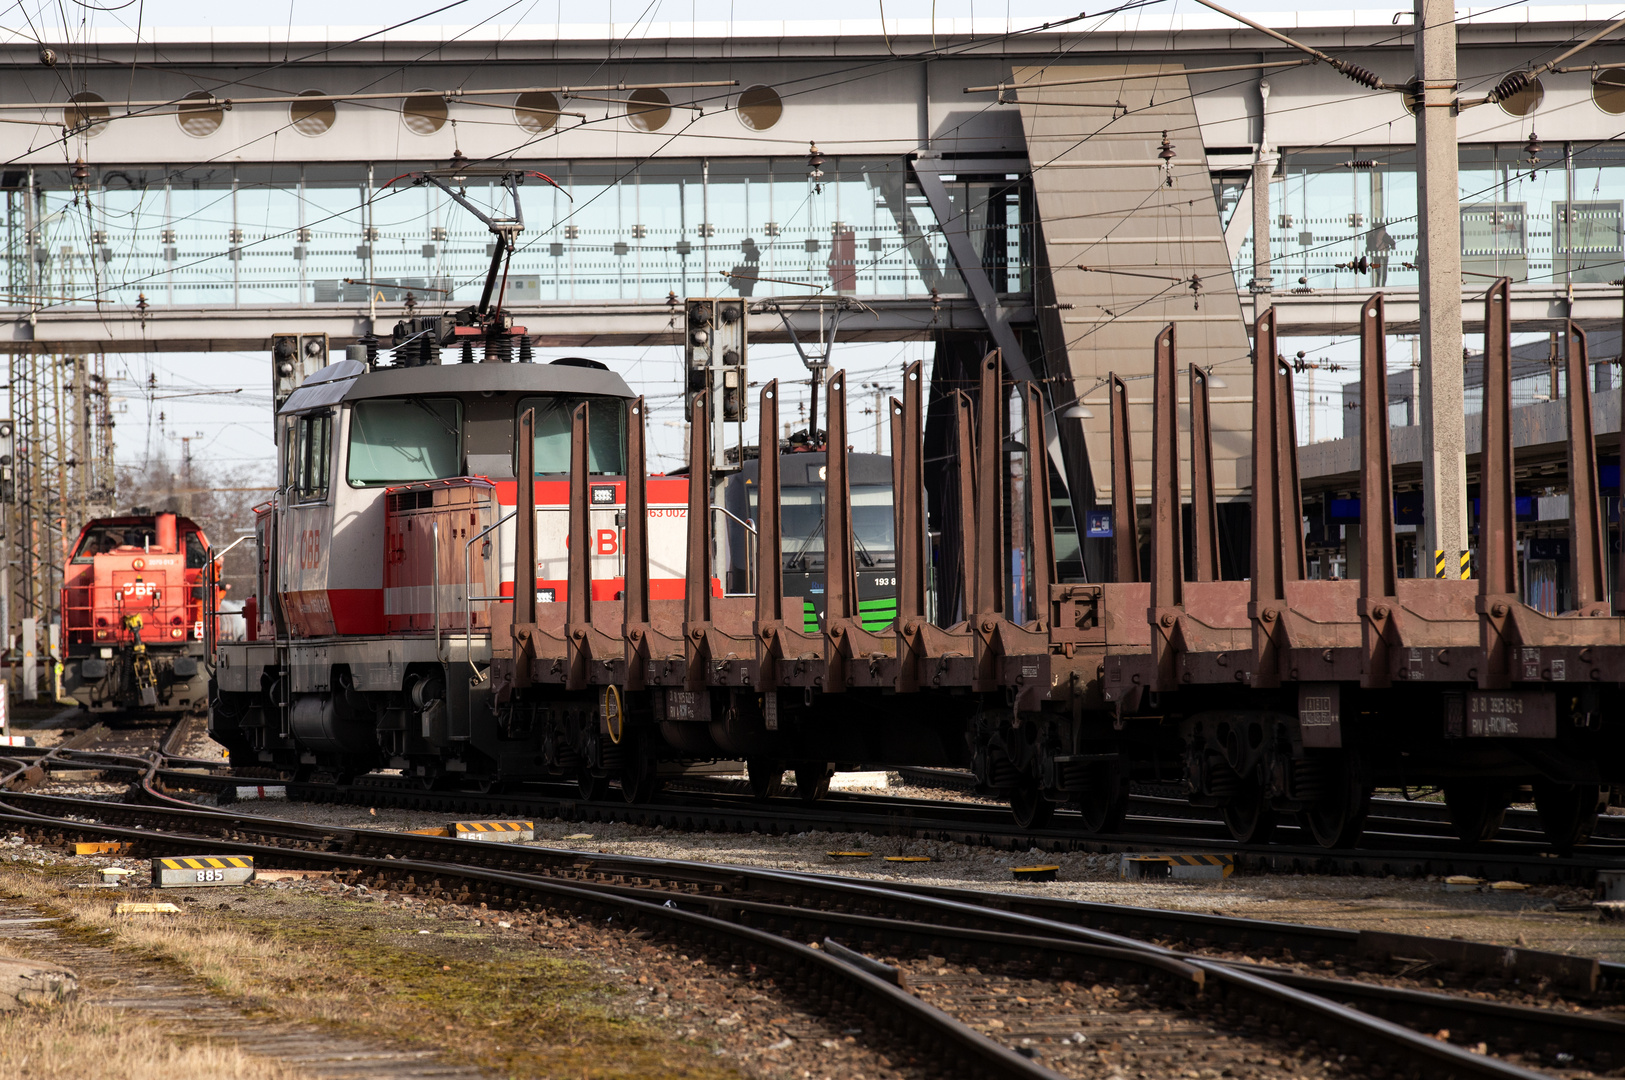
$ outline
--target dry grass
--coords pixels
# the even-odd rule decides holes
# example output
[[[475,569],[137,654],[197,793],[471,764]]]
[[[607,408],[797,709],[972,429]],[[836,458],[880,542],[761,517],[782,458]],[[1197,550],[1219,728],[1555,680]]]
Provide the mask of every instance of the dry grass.
[[[0,871],[0,892],[71,917],[79,936],[99,944],[113,945],[175,963],[215,991],[237,998],[253,998],[252,987],[244,980],[249,964],[264,968],[266,973],[291,980],[308,969],[311,958],[262,939],[221,926],[207,916],[117,915],[106,896],[94,893],[87,895],[67,891],[47,877],[27,872]]]
[[[84,1004],[73,1004],[54,1009],[30,1009],[0,1014],[0,1076],[22,1080],[83,1080],[88,1077],[118,1077],[122,1080],[172,1080],[189,1077],[207,1077],[211,1080],[288,1080],[295,1075],[279,1063],[245,1054],[233,1045],[208,1042],[178,1043],[151,1027],[131,1022],[127,1012]]]
[[[454,1059],[483,1066],[507,1077],[580,1076],[590,1070],[592,1077],[722,1077],[739,1075],[705,1047],[607,1009],[605,989],[587,964],[548,957],[533,949],[461,949],[444,930],[440,941],[452,950],[443,955],[399,944],[400,931],[365,923],[378,914],[341,901],[310,899],[280,918],[258,917],[189,905],[182,916],[116,915],[106,894],[76,892],[47,874],[0,870],[0,896],[8,895],[70,919],[57,929],[83,940],[165,963],[193,976],[246,1011],[294,1022],[320,1024],[359,1038],[429,1045]]]

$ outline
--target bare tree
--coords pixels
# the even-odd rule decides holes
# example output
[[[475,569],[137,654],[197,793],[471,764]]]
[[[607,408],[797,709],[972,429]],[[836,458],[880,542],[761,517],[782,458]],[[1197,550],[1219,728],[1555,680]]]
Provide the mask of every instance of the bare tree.
[[[159,458],[145,466],[119,466],[116,514],[174,512],[199,524],[213,549],[220,552],[254,525],[253,508],[269,499],[273,490],[265,481],[261,471],[251,466],[225,469],[194,461],[175,463]],[[232,549],[225,557],[221,580],[228,588],[227,599],[241,601],[254,593],[255,545],[251,539]]]

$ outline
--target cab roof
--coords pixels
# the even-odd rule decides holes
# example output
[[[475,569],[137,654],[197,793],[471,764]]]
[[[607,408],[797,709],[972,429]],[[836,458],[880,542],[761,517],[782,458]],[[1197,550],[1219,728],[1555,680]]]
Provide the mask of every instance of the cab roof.
[[[449,364],[367,369],[361,361],[345,360],[329,365],[309,377],[285,402],[278,415],[287,414],[372,398],[388,398],[490,392],[631,398],[637,397],[619,375],[602,367],[560,362],[540,363]]]

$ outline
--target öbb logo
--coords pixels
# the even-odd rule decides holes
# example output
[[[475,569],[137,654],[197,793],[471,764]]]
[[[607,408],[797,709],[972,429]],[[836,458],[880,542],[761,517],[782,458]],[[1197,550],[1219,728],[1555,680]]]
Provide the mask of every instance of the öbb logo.
[[[599,529],[594,532],[594,554],[602,556],[616,555],[620,553],[621,547],[621,539],[616,529]],[[568,535],[564,539],[566,550],[570,544],[570,539]]]

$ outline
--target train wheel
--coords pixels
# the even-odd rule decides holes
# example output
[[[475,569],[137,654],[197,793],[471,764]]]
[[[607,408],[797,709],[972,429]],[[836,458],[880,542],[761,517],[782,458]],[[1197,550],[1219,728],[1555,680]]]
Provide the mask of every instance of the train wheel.
[[[628,803],[646,803],[652,801],[660,788],[656,762],[652,757],[638,754],[628,764],[622,775],[621,788],[623,799]]]
[[[828,793],[833,770],[822,762],[798,764],[795,770],[797,794],[802,802],[810,805],[825,797]]]
[[[1340,771],[1333,779],[1328,792],[1310,808],[1301,812],[1301,819],[1321,847],[1329,849],[1353,847],[1363,831],[1369,809],[1369,792],[1353,773],[1345,769]]]
[[[1055,807],[1053,803],[1046,799],[1037,785],[1027,782],[1017,787],[1010,797],[1011,810],[1018,826],[1025,830],[1033,830],[1045,827],[1053,817]]]
[[[1088,834],[1116,833],[1122,830],[1126,816],[1129,791],[1126,781],[1118,778],[1117,771],[1108,767],[1096,771],[1078,800],[1078,807],[1082,817],[1083,831]]]
[[[785,770],[784,762],[757,758],[747,760],[747,767],[750,787],[753,797],[759,800],[764,800],[781,795],[784,791],[783,775]]]
[[[1269,805],[1268,798],[1255,780],[1244,780],[1238,792],[1222,809],[1222,816],[1234,840],[1243,844],[1264,844],[1269,842],[1277,823],[1277,812]]]
[[[1605,789],[1589,785],[1569,785],[1541,782],[1534,785],[1534,800],[1543,833],[1554,848],[1564,851],[1586,844],[1590,839],[1606,795]]]
[[[1510,791],[1506,786],[1476,779],[1462,779],[1446,783],[1443,788],[1449,819],[1458,836],[1467,843],[1474,844],[1490,840],[1500,831],[1510,800]]]
[[[590,770],[583,768],[578,772],[576,780],[580,797],[587,801],[599,801],[604,799],[608,792],[610,782],[608,777],[593,774]]]

